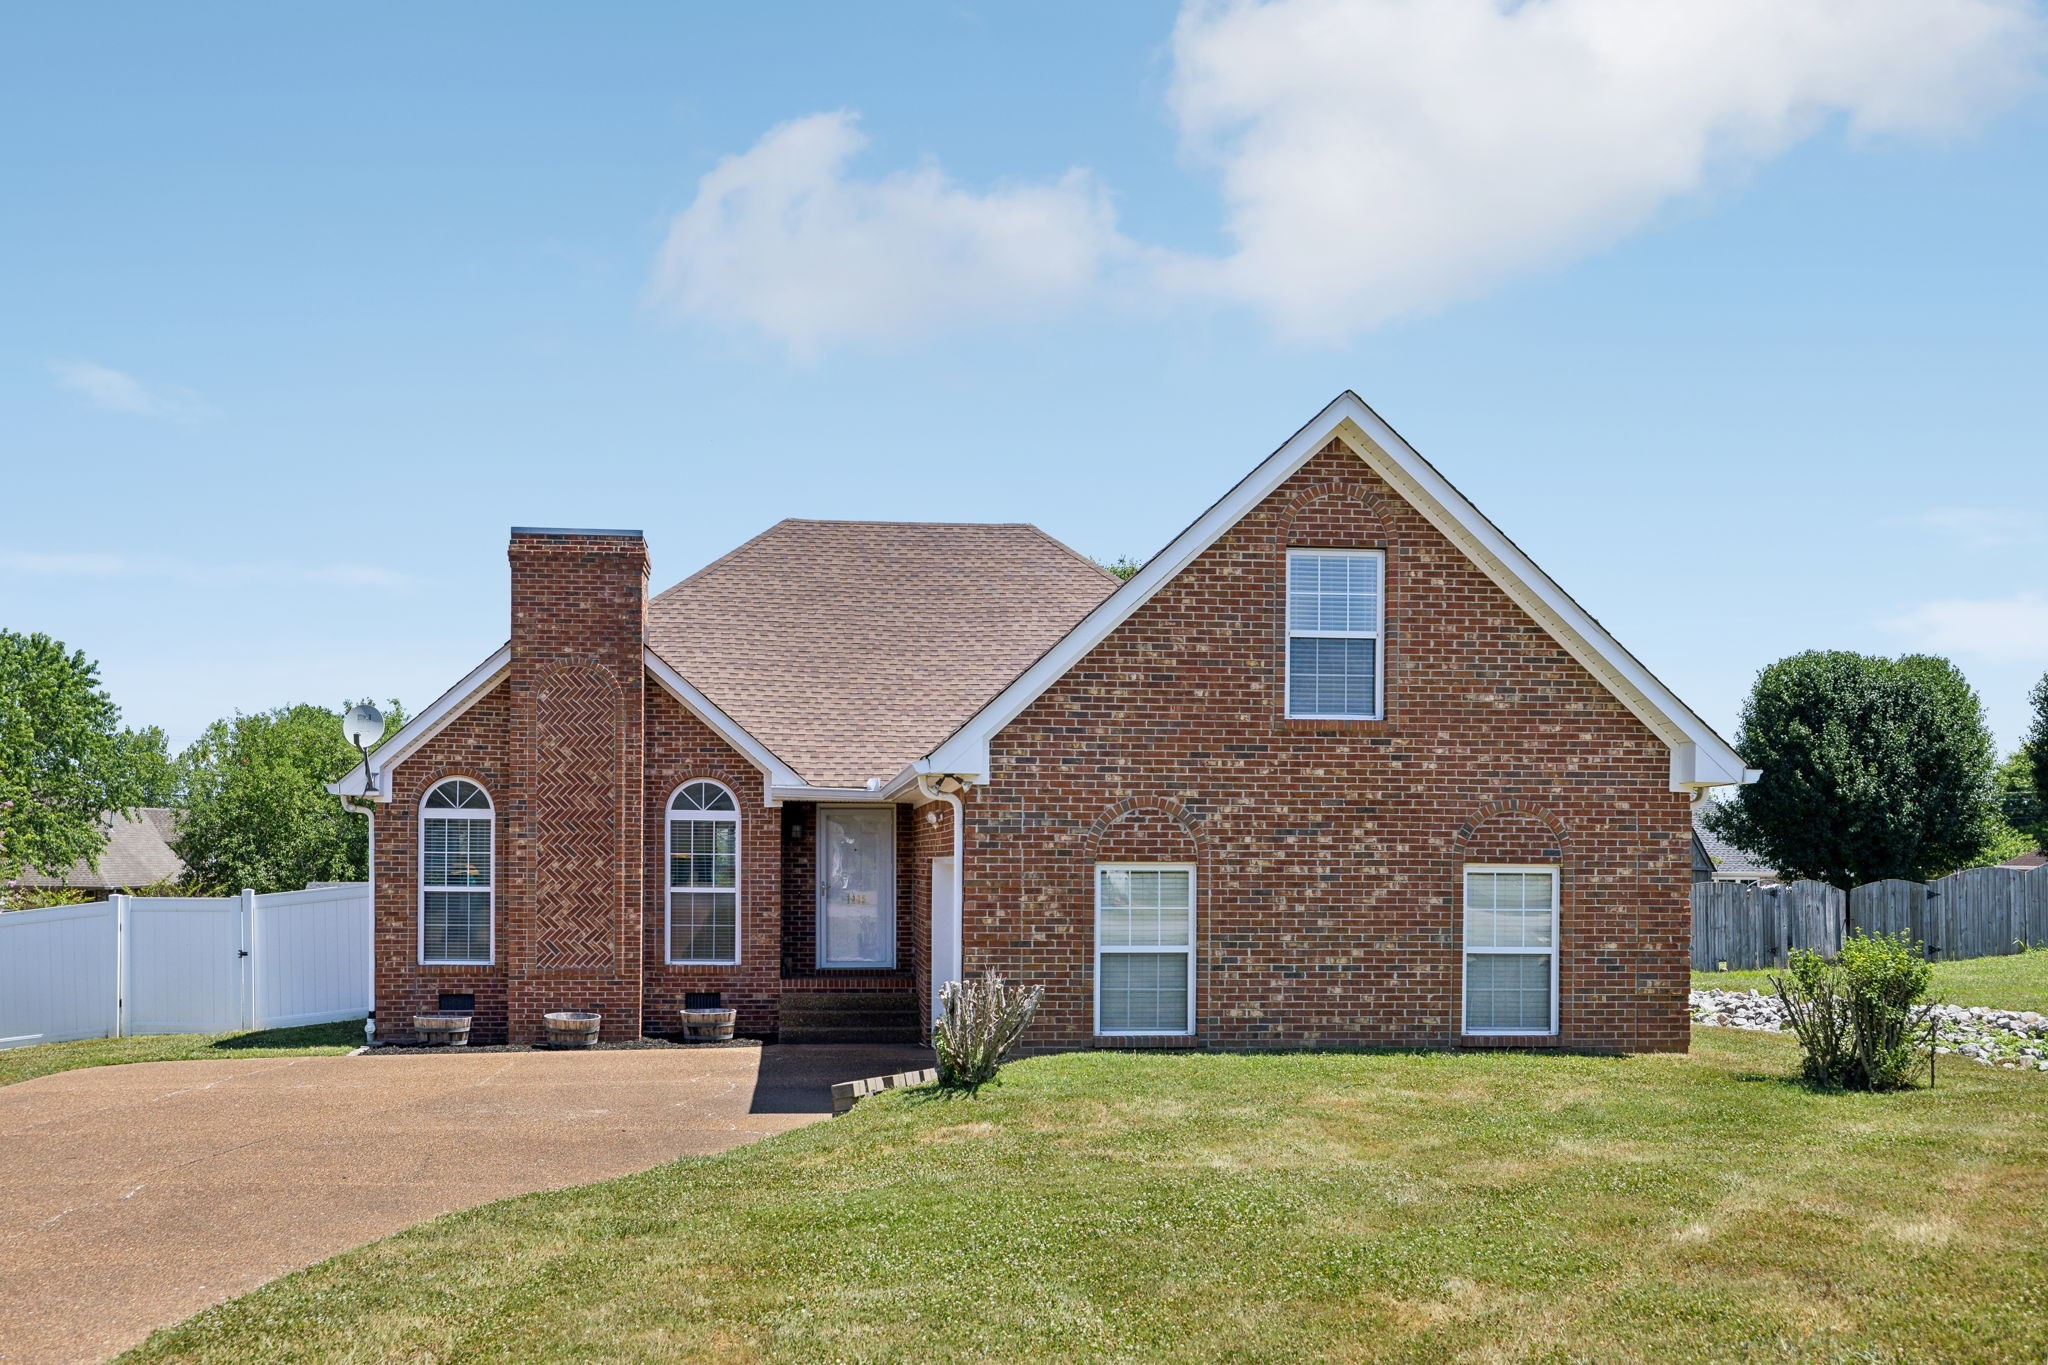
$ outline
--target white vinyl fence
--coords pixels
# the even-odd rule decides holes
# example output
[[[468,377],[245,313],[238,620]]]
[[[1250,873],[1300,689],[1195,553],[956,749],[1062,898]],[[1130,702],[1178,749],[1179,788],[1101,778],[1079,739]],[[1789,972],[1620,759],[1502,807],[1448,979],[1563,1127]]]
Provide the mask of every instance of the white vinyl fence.
[[[282,1027],[363,1017],[370,1005],[371,906],[367,884],[343,884],[293,892],[220,898],[112,897],[109,901],[0,914],[0,1048],[81,1038]]]

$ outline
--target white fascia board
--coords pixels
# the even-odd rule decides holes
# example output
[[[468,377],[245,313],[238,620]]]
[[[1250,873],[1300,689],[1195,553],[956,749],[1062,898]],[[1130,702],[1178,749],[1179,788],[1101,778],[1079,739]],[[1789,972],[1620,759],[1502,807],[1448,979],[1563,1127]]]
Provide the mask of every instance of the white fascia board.
[[[770,802],[796,801],[819,802],[838,804],[883,804],[901,800],[900,794],[881,789],[830,787],[818,787],[800,783],[793,785],[773,785],[768,789]]]
[[[764,803],[772,805],[778,800],[776,789],[806,787],[801,777],[654,652],[651,647],[644,651],[646,669],[673,697],[753,764],[768,779],[764,786]]]
[[[509,643],[495,652],[378,747],[370,755],[369,768],[381,778],[465,712],[510,673],[511,652]],[[368,795],[363,766],[360,762],[345,777],[328,785],[327,790],[334,795],[360,797]],[[387,803],[391,798],[389,784],[380,780],[374,800]]]
[[[1741,783],[1746,772],[1735,751],[1614,639],[1359,397],[1347,390],[1272,454],[953,735],[913,768],[922,770],[986,774],[991,739],[1182,570],[1319,452],[1337,436],[1469,557],[1672,750],[1672,790]]]

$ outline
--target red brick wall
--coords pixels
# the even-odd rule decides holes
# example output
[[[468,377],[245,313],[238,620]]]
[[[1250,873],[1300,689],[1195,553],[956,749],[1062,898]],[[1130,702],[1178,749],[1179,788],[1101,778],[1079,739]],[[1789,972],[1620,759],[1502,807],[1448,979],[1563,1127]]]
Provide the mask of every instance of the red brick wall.
[[[499,945],[507,971],[509,1032],[514,1041],[541,1036],[543,1013],[556,1010],[600,1010],[604,1039],[631,1039],[641,1034],[644,880],[643,784],[647,554],[640,536],[565,532],[515,532],[510,543],[512,627],[510,713],[512,806],[500,881],[503,914]]]
[[[410,1034],[413,1014],[435,1009],[441,992],[474,994],[476,1010],[471,1032],[476,1043],[504,1042],[506,1032],[506,980],[503,951],[504,909],[501,872],[497,880],[501,895],[495,906],[500,948],[491,966],[424,966],[419,963],[420,919],[419,803],[433,786],[450,775],[470,778],[483,786],[495,806],[495,847],[502,870],[510,794],[507,779],[508,693],[500,684],[390,773],[391,801],[375,806],[375,995],[379,1037],[394,1041]]]
[[[737,1009],[736,1029],[743,1034],[772,1034],[777,1027],[782,927],[782,810],[764,806],[763,777],[754,767],[659,686],[649,689],[646,706],[644,988],[646,1032],[672,1033],[680,1030],[679,1012],[687,992],[719,992],[722,1006]],[[666,823],[668,802],[681,785],[700,778],[718,781],[735,793],[740,819],[740,964],[736,967],[669,964],[666,959]]]
[[[1093,865],[1099,861],[1193,861],[1198,867],[1197,1033],[1207,1045],[1442,1045],[1460,1042],[1460,884],[1465,861],[1554,861],[1562,864],[1561,1040],[1568,1047],[1681,1050],[1687,1045],[1689,818],[1684,796],[1668,791],[1668,750],[1451,544],[1335,441],[1071,670],[994,740],[992,784],[968,799],[966,964],[1048,987],[1034,1046],[1084,1046],[1092,1035]],[[1283,717],[1285,551],[1307,546],[1386,549],[1384,720],[1293,722]]]

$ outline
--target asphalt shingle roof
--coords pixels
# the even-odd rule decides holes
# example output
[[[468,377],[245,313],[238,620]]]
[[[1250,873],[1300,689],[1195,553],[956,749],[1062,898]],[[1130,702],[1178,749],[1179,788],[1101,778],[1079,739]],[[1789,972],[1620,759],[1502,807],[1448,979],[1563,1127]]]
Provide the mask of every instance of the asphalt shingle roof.
[[[163,880],[182,877],[186,868],[169,844],[175,836],[176,810],[164,808],[139,808],[129,814],[113,813],[101,817],[109,840],[100,855],[98,871],[91,870],[83,861],[57,874],[26,872],[19,880],[27,886],[66,886],[86,890],[119,890],[150,885]]]
[[[653,651],[814,786],[858,787],[871,778],[889,778],[947,737],[1120,585],[1116,579],[1086,558],[1031,525],[825,521],[786,519],[650,601],[648,639]]]

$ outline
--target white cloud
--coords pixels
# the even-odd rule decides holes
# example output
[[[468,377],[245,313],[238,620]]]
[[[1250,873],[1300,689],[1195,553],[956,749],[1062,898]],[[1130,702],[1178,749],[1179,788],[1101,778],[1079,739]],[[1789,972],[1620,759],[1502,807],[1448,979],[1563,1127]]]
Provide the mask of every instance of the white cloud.
[[[2048,537],[2041,527],[2039,516],[2030,510],[1957,507],[1930,508],[1909,522],[1950,538],[1967,548],[1988,549],[2040,542]]]
[[[1081,170],[1053,182],[976,191],[952,183],[933,165],[860,179],[847,166],[865,142],[851,113],[821,113],[780,125],[706,175],[660,249],[652,292],[682,316],[751,326],[801,352],[850,340],[906,338],[1061,308],[1096,293],[1120,264],[1159,297],[1237,301],[1296,338],[1338,341],[1369,326],[1481,293],[1511,277],[1585,255],[1640,229],[1667,205],[1765,161],[1835,120],[1856,136],[1953,133],[2015,98],[2038,74],[2047,26],[2032,0],[1186,0],[1173,34],[1169,104],[1192,160],[1217,175],[1231,251],[1213,257],[1144,249],[1118,234],[1103,188]]]
[[[51,368],[59,383],[102,409],[142,416],[179,420],[191,420],[204,414],[204,407],[190,391],[170,386],[149,386],[122,372],[88,361],[57,362]]]
[[[2048,597],[2027,590],[2008,597],[1985,599],[1954,598],[1931,601],[1882,623],[1930,652],[1971,656],[1995,663],[2030,663],[2048,661]]]
[[[1034,314],[1070,304],[1095,286],[1108,259],[1124,249],[1107,198],[1086,172],[1073,171],[1056,181],[976,192],[959,187],[932,165],[862,180],[847,165],[866,144],[854,114],[842,110],[796,119],[769,130],[750,150],[726,159],[701,179],[692,204],[673,219],[656,265],[652,294],[685,316],[753,326],[802,354],[847,339],[891,339],[927,333],[969,321]]]
[[[1479,293],[1509,276],[1587,253],[1642,227],[1663,205],[1700,189],[1713,173],[1757,164],[1840,116],[1854,134],[1949,133],[2010,98],[2031,79],[2043,47],[2042,19],[2022,0],[1476,0],[1273,0],[1269,3],[1189,3],[1176,26],[1171,102],[1189,146],[1218,170],[1235,251],[1221,260],[1184,263],[1180,281],[1257,305],[1290,334],[1326,338]]]
[[[252,582],[284,583],[400,590],[411,586],[414,580],[407,574],[380,566],[347,563],[309,566],[270,564],[204,564],[164,556],[129,556],[101,553],[0,551],[0,571],[64,578],[142,578],[171,581],[190,586],[208,588],[244,586]]]

